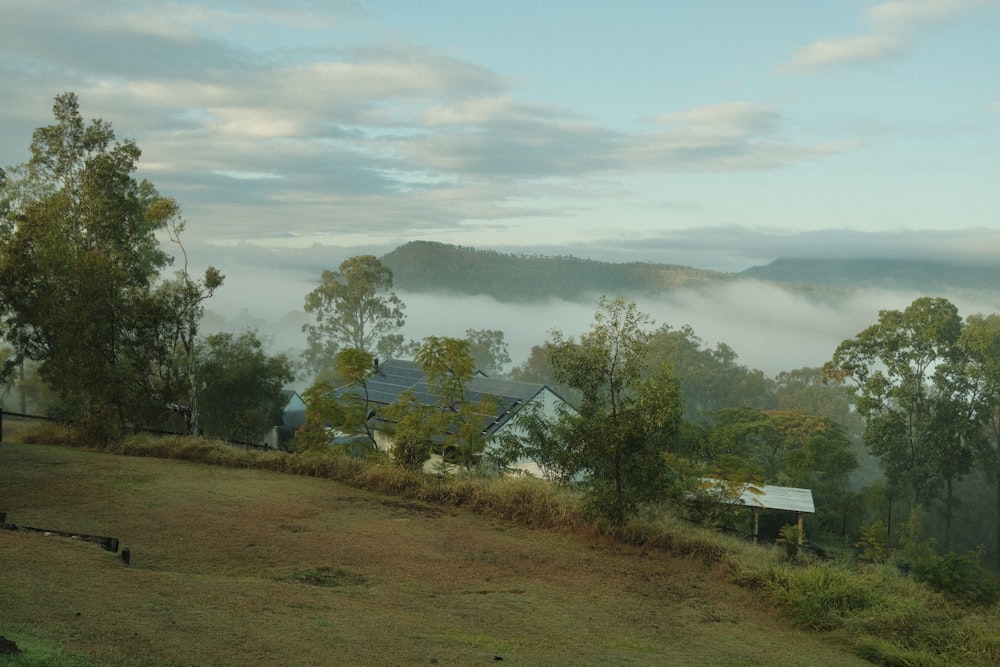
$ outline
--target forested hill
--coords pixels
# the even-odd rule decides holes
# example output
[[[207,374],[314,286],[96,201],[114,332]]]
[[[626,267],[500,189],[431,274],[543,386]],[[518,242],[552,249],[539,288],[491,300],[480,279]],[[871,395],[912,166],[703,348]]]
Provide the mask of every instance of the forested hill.
[[[679,265],[640,262],[614,263],[567,256],[550,256],[502,253],[427,241],[412,241],[382,256],[381,261],[393,271],[395,288],[402,291],[491,296],[502,302],[542,301],[546,299],[589,300],[596,294],[636,296],[658,294],[679,287],[695,287],[744,278],[780,283],[809,291],[866,288],[899,289],[930,294],[958,290],[993,290],[1000,282],[1000,265],[966,264],[949,261],[883,259],[814,259],[784,258],[737,273],[725,273]]]
[[[597,294],[655,294],[674,287],[700,285],[719,280],[731,279],[734,275],[676,265],[643,263],[611,263],[565,256],[544,256],[501,253],[433,242],[416,241],[405,244],[381,257],[381,261],[393,271],[394,285],[397,290],[415,292],[439,292],[474,295],[489,295],[502,302],[533,301],[555,298],[578,300]]]
[[[774,282],[802,285],[817,285],[844,288],[856,288],[869,287],[891,289],[905,289],[927,293],[949,289],[972,290],[995,289],[1000,280],[1000,266],[981,264],[961,264],[954,262],[922,260],[864,259],[801,259],[787,258],[777,260],[765,266],[754,267],[742,272],[739,276]]]

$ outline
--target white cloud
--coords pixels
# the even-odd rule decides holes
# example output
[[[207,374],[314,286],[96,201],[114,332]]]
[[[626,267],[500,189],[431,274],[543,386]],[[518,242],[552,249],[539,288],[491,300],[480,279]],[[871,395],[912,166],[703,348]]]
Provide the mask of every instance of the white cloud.
[[[997,3],[986,0],[891,0],[871,7],[865,13],[865,18],[876,30],[890,32],[907,32],[941,24],[960,17],[980,7]]]
[[[874,62],[897,56],[905,49],[905,43],[897,37],[886,35],[864,35],[854,36],[825,38],[804,47],[794,54],[785,67],[786,71],[808,72],[832,66]]]
[[[799,145],[781,136],[782,115],[773,108],[739,101],[698,107],[659,116],[654,119],[657,127],[651,132],[628,137],[619,158],[621,163],[664,172],[752,171],[786,166],[805,160],[815,159],[848,149],[852,144]]]
[[[820,71],[833,66],[877,63],[897,57],[909,49],[919,33],[954,21],[982,7],[1000,6],[1000,0],[889,0],[870,7],[862,16],[872,31],[868,34],[824,38],[807,45],[796,51],[781,69],[791,73],[807,73]]]

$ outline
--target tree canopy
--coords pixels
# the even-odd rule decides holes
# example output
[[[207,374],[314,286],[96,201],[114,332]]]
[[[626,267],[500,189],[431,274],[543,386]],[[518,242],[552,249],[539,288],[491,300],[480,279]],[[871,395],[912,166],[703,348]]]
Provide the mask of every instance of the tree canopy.
[[[681,424],[683,406],[678,379],[668,365],[650,368],[648,364],[651,318],[622,297],[611,299],[601,297],[591,330],[577,338],[569,337],[559,331],[553,331],[546,345],[550,364],[557,379],[578,390],[583,397],[576,412],[564,411],[560,416],[561,427],[555,431],[564,437],[565,465],[584,477],[589,505],[594,512],[617,524],[624,523],[642,503],[660,497],[671,480],[672,472],[665,457]]]
[[[402,346],[403,340],[397,333],[405,323],[405,305],[392,290],[393,272],[372,255],[363,255],[350,258],[341,263],[337,272],[326,270],[322,272],[320,285],[305,296],[305,311],[314,315],[316,323],[302,326],[307,335],[306,364],[317,374],[331,371],[336,352],[343,348],[354,348],[373,354],[389,355]]]
[[[8,371],[25,359],[40,362],[40,376],[59,393],[62,414],[110,437],[123,432],[129,424],[151,424],[162,418],[164,406],[180,391],[170,370],[180,319],[176,302],[155,287],[159,273],[171,261],[155,236],[180,214],[176,203],[160,196],[150,182],[133,177],[141,152],[133,141],[117,141],[110,124],[100,120],[84,123],[75,93],[56,96],[53,108],[56,123],[34,130],[29,163],[6,171],[0,207],[0,331],[16,352],[5,367]]]

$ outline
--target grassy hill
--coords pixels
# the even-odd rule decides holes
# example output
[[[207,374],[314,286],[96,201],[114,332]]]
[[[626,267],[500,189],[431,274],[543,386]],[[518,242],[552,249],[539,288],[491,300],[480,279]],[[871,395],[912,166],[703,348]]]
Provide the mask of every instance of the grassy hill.
[[[12,523],[117,536],[131,551],[131,566],[92,544],[21,531],[0,530],[3,593],[0,597],[0,634],[14,640],[27,654],[0,663],[15,665],[321,665],[494,664],[541,665],[860,665],[837,635],[797,630],[760,592],[733,584],[726,567],[596,537],[530,529],[457,509],[361,491],[329,480],[184,462],[93,453],[62,447],[4,444],[0,446],[0,505]]]
[[[1000,664],[1000,606],[958,586],[936,591],[906,575],[894,563],[831,562],[801,555],[789,561],[784,549],[753,544],[681,521],[667,507],[615,529],[587,521],[575,495],[539,480],[463,477],[442,479],[347,457],[250,451],[198,438],[137,436],[90,451],[50,444],[13,445],[9,442],[67,443],[66,430],[6,418],[0,450],[0,507],[12,524],[117,537],[131,552],[130,565],[94,544],[21,530],[0,530],[0,633],[26,651],[21,657],[0,657],[0,666],[271,664],[529,664],[860,665],[960,665],[974,667]]]

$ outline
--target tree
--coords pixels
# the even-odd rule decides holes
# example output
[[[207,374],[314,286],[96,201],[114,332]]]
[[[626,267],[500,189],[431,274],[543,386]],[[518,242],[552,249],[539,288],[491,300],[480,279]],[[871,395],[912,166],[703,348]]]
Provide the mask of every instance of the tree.
[[[503,331],[490,329],[483,329],[479,330],[468,328],[466,332],[466,338],[469,342],[469,353],[473,359],[476,369],[487,375],[493,375],[502,373],[504,365],[511,362]]]
[[[268,356],[264,351],[262,342],[253,331],[245,331],[240,334],[222,333],[211,335],[204,339],[196,353],[196,374],[201,400],[202,427],[206,435],[249,442],[257,440],[279,423],[284,402],[282,388],[294,379],[290,362],[284,355]]]
[[[955,369],[959,353],[958,343],[962,330],[962,321],[954,305],[942,298],[920,297],[903,311],[884,310],[879,313],[878,322],[838,346],[831,361],[823,367],[828,378],[851,383],[849,387],[856,397],[857,410],[866,418],[864,441],[870,452],[881,458],[890,487],[908,486],[917,505],[928,506],[943,481],[964,473],[963,469],[951,467],[964,459],[969,444],[962,436],[965,427],[960,423],[964,411],[956,408],[947,375]]]
[[[668,362],[681,379],[681,389],[685,407],[685,420],[693,422],[702,421],[718,410],[745,406],[766,409],[776,407],[770,381],[760,370],[751,370],[737,362],[738,357],[735,351],[724,343],[718,343],[714,349],[709,349],[687,324],[677,331],[664,324],[652,334],[649,343],[649,356],[651,368]]]
[[[624,524],[643,502],[654,500],[663,494],[672,476],[665,456],[680,426],[683,410],[679,381],[667,364],[651,370],[647,366],[651,319],[622,297],[612,299],[601,297],[591,330],[577,340],[555,330],[546,344],[549,360],[557,379],[580,391],[582,398],[577,412],[565,412],[561,415],[562,431],[567,439],[562,445],[569,454],[563,459],[575,465],[577,472],[584,475],[588,504],[592,511],[618,525]]]
[[[96,437],[116,437],[130,425],[154,422],[161,416],[170,388],[159,383],[163,363],[169,363],[172,352],[169,331],[178,314],[152,288],[160,270],[170,262],[155,236],[176,209],[166,205],[150,183],[133,178],[141,152],[133,141],[117,141],[109,124],[97,119],[86,125],[80,114],[76,95],[68,93],[56,97],[53,108],[56,124],[38,128],[32,137],[30,162],[7,172],[3,185],[0,230],[0,302],[4,307],[0,329],[15,351],[7,370],[27,359],[40,362],[41,377],[58,391],[64,415],[83,424]]]
[[[338,272],[326,270],[322,272],[320,285],[305,297],[305,312],[315,314],[316,323],[304,325],[303,329],[307,334],[306,364],[318,374],[328,371],[337,351],[346,347],[359,349],[371,354],[391,350],[402,345],[402,337],[395,333],[405,324],[404,304],[391,290],[393,281],[392,272],[373,255],[363,255],[350,258],[341,263]]]
[[[212,266],[207,268],[201,280],[192,279],[188,269],[188,255],[180,237],[187,224],[180,218],[179,210],[173,200],[162,200],[156,204],[169,209],[162,214],[168,220],[167,227],[170,240],[179,247],[183,260],[183,267],[175,273],[177,279],[161,284],[160,290],[164,297],[172,301],[174,310],[178,313],[178,325],[175,331],[175,338],[182,352],[187,390],[187,404],[183,409],[188,434],[197,435],[200,429],[195,372],[195,348],[199,324],[204,314],[203,302],[213,296],[215,290],[223,284],[224,275]]]
[[[369,418],[371,411],[371,406],[367,382],[374,368],[374,359],[372,355],[362,350],[355,348],[346,348],[339,351],[336,356],[335,366],[338,376],[344,379],[350,386],[359,388],[359,392],[347,392],[348,400],[355,399],[348,409],[342,410],[342,417],[338,426],[347,433],[359,433],[362,429],[373,446],[377,449],[377,444],[369,424]]]
[[[411,390],[403,393],[396,403],[383,409],[382,416],[396,423],[393,453],[394,459],[407,467],[416,467],[425,461],[428,453],[438,454],[441,458],[439,469],[445,473],[450,465],[459,465],[468,470],[479,462],[487,443],[486,429],[496,412],[496,398],[486,395],[481,397],[468,390],[476,368],[469,351],[469,340],[432,336],[424,339],[415,357],[427,378],[429,389],[435,400],[432,404],[419,401]]]
[[[963,376],[967,381],[967,386],[955,388],[959,394],[968,397],[974,422],[980,430],[974,440],[978,461],[987,476],[994,483],[996,521],[995,540],[994,544],[998,568],[1000,568],[1000,315],[993,314],[988,316],[976,315],[968,317],[958,343],[962,352]]]
[[[832,533],[843,532],[842,517],[850,500],[848,488],[851,473],[858,467],[857,457],[851,450],[851,442],[842,426],[833,420],[797,411],[778,410],[764,411],[753,408],[725,409],[715,414],[715,424],[710,430],[706,450],[709,455],[706,463],[713,467],[731,468],[731,461],[739,461],[760,472],[760,479],[766,483],[812,490],[817,502],[817,518]]]

